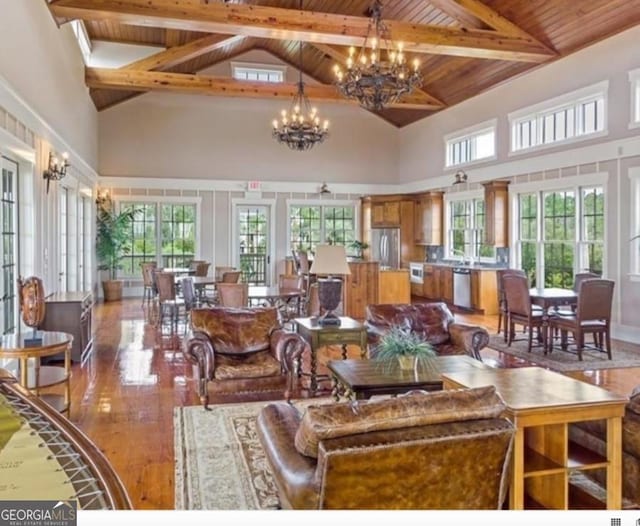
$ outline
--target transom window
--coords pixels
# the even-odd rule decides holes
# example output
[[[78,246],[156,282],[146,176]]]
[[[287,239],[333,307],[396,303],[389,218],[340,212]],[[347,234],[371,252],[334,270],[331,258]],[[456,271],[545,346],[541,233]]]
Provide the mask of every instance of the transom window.
[[[235,80],[258,81],[278,83],[284,82],[285,67],[279,66],[239,63],[232,63],[232,75]]]
[[[469,163],[480,160],[494,158],[496,154],[495,146],[496,124],[495,120],[488,123],[484,123],[476,127],[460,131],[445,137],[446,149],[446,167],[451,167]]]
[[[450,201],[448,208],[448,234],[447,257],[456,259],[458,258],[471,257],[478,261],[482,259],[495,259],[495,247],[484,244],[484,235],[485,213],[484,200],[480,197],[471,199]]]
[[[289,210],[289,228],[290,250],[304,250],[312,253],[318,244],[326,243],[343,245],[348,246],[356,237],[355,206],[297,205],[290,205]]]
[[[524,109],[509,115],[511,126],[511,150],[515,152],[532,148],[564,142],[606,131],[606,103],[608,88],[608,84],[604,82]]]
[[[176,203],[125,202],[121,204],[121,210],[135,210],[133,221],[131,225],[131,241],[128,254],[123,258],[122,271],[123,276],[140,276],[140,263],[156,261],[159,267],[185,267],[195,258],[196,228],[196,205],[191,203],[187,204]]]
[[[554,190],[519,193],[517,197],[518,219],[517,224],[516,255],[519,265],[526,273],[532,286],[572,288],[575,273],[587,271],[602,275],[604,268],[604,191],[603,186],[589,186]]]

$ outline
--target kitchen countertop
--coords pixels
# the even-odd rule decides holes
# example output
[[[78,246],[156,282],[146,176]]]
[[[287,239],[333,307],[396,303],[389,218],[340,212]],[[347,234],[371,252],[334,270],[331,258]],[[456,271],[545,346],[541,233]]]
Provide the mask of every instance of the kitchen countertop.
[[[472,270],[482,270],[486,271],[497,270],[507,268],[507,266],[497,266],[494,264],[481,263],[477,263],[473,265],[464,265],[460,262],[456,261],[441,261],[437,262],[411,262],[414,263],[418,263],[424,265],[445,267],[454,268],[468,268]]]

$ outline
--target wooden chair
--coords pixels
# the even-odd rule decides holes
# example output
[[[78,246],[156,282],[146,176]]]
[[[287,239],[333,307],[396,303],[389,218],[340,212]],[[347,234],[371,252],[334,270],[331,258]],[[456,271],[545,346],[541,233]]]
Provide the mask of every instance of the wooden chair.
[[[210,263],[208,262],[199,262],[195,265],[194,272],[195,270],[194,276],[199,277],[206,277],[208,274]]]
[[[222,277],[225,272],[233,271],[238,270],[234,267],[228,266],[216,266],[214,269],[214,273],[215,281],[217,282],[222,281]]]
[[[531,303],[528,281],[526,276],[518,275],[505,275],[502,279],[508,309],[507,313],[508,325],[508,346],[510,346],[515,336],[515,325],[518,324],[528,329],[528,351],[531,353],[534,327],[538,329],[538,340],[542,339],[542,344],[546,351],[546,339],[547,335],[542,331],[543,323],[543,312],[541,308],[533,305]]]
[[[153,272],[157,267],[157,262],[145,262],[140,264],[142,272],[143,280],[143,293],[142,304],[144,307],[144,304],[152,301],[156,294],[153,277]]]
[[[160,331],[164,326],[165,318],[168,314],[172,334],[177,331],[178,322],[180,318],[181,313],[184,313],[185,304],[183,298],[177,298],[176,289],[175,277],[174,273],[168,272],[156,271],[154,274],[158,292],[158,297],[160,312]]]
[[[218,296],[218,305],[224,307],[230,307],[243,308],[248,306],[248,283],[231,283],[223,282],[216,285]]]
[[[183,277],[180,281],[184,304],[185,310],[185,315],[184,334],[186,335],[188,328],[192,309],[200,307],[198,303],[194,285],[191,277]]]
[[[307,294],[306,309],[306,313],[305,313],[307,317],[319,317],[321,314],[321,310],[319,298],[318,287],[318,283],[314,283],[309,286]]]
[[[503,277],[509,275],[526,276],[524,271],[516,269],[502,269],[497,271],[497,288],[499,312],[497,334],[499,335],[502,329],[504,332],[504,340],[506,343],[508,336],[508,307],[505,294],[504,292]]]
[[[304,296],[297,296],[281,302],[278,306],[282,322],[286,323],[301,315],[304,309],[305,300]],[[303,283],[304,279],[301,275],[279,274],[278,285],[280,290],[288,290],[303,291]]]
[[[595,339],[597,348],[602,351],[602,342],[604,341],[608,358],[612,360],[610,337],[610,324],[614,286],[614,281],[602,279],[585,279],[581,282],[578,294],[578,300],[575,314],[571,316],[565,315],[550,319],[550,326],[554,329],[559,329],[561,333],[562,347],[565,351],[568,347],[567,338],[568,331],[573,333],[579,361],[582,361],[582,353],[585,346],[585,334],[596,334],[600,337]]]
[[[224,283],[238,283],[240,279],[241,275],[241,271],[235,270],[233,271],[227,271],[222,274],[222,277],[221,282]]]

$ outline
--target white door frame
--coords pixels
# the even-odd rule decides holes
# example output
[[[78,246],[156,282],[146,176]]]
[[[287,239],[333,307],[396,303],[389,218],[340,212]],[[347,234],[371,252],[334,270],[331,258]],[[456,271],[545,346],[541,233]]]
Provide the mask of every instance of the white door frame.
[[[231,201],[230,218],[231,230],[230,245],[231,263],[239,268],[239,261],[238,244],[236,241],[238,237],[237,220],[237,211],[239,206],[264,206],[268,208],[269,233],[268,242],[268,256],[269,258],[268,271],[266,275],[267,285],[275,283],[275,271],[277,267],[275,259],[276,237],[275,219],[276,203],[276,199],[252,198],[233,198]]]

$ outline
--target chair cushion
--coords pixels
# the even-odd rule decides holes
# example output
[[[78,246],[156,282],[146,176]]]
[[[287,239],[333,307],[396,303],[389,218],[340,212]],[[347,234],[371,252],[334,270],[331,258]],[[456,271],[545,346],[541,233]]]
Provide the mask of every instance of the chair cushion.
[[[505,405],[493,386],[479,388],[441,391],[428,393],[420,392],[401,397],[355,404],[348,402],[308,407],[295,436],[295,447],[302,455],[317,458],[319,444],[322,440],[375,431],[407,428],[446,422],[495,418],[503,412]]]
[[[262,351],[251,355],[239,357],[220,355],[216,355],[216,365],[214,377],[219,380],[257,378],[272,376],[276,376],[281,374],[281,364],[267,351]]]
[[[270,332],[279,325],[277,309],[272,307],[260,308],[245,308],[211,307],[213,308],[192,309],[191,321],[194,331],[202,331],[208,335],[216,352],[216,357],[219,353],[230,354],[238,354],[249,353],[269,349],[270,345]]]

